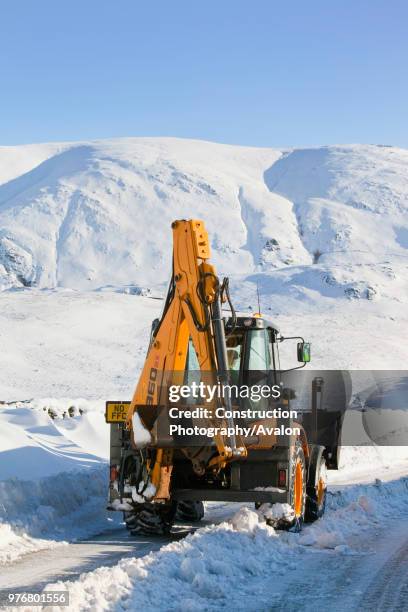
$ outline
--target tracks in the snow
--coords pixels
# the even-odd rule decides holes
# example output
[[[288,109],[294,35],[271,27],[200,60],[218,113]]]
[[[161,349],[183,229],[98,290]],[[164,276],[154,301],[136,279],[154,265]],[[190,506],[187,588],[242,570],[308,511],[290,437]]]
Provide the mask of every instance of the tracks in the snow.
[[[185,537],[200,527],[222,521],[231,514],[230,504],[225,503],[213,503],[208,506],[207,518],[196,524],[177,522],[169,536],[131,536],[122,523],[117,523],[115,527],[96,536],[28,554],[10,564],[0,568],[0,589],[11,588],[19,590],[41,590],[49,583],[77,579],[82,573],[92,571],[101,566],[113,566],[125,558],[134,557],[142,557],[152,552],[158,551],[162,546]]]
[[[84,572],[88,572],[102,566],[112,566],[118,563],[122,559],[132,557],[141,557],[159,549],[166,544],[184,537],[190,533],[190,529],[181,527],[167,537],[146,537],[142,536],[132,537],[123,526],[91,538],[28,554],[8,566],[2,566],[0,570],[0,589],[33,590],[38,591],[42,589],[49,583],[61,580],[75,580]]]
[[[389,559],[377,573],[372,580],[361,599],[360,610],[369,612],[382,611],[405,612],[408,608],[408,539]]]

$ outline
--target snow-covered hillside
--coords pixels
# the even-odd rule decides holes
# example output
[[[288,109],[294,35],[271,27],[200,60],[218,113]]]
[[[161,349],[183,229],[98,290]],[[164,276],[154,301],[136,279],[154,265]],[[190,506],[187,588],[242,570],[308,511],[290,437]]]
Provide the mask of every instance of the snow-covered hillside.
[[[47,397],[84,397],[89,400],[110,397],[130,397],[145,351],[151,320],[160,314],[161,302],[150,298],[163,296],[170,269],[172,219],[194,217],[205,219],[212,242],[212,254],[220,274],[230,274],[233,303],[243,311],[256,307],[256,284],[260,288],[262,310],[279,324],[284,335],[301,334],[313,342],[313,366],[320,368],[404,368],[408,358],[408,345],[402,341],[408,322],[408,151],[389,147],[355,145],[281,151],[241,147],[176,139],[132,138],[107,141],[0,147],[0,288],[0,338],[5,349],[0,354],[0,401]]]
[[[408,151],[389,147],[355,145],[284,151],[241,147],[177,139],[131,138],[105,141],[0,148],[0,287],[33,286],[41,288],[67,287],[88,290],[110,285],[148,287],[167,281],[170,266],[171,244],[170,222],[176,218],[204,218],[211,235],[214,260],[222,273],[248,275],[265,272],[271,277],[264,290],[286,291],[289,281],[305,296],[316,292],[322,296],[373,299],[381,297],[400,299],[407,288],[408,240]]]
[[[242,221],[240,198],[245,196],[245,188],[256,187],[259,201],[270,198],[262,173],[280,156],[279,152],[167,139],[123,139],[115,141],[42,146],[38,152],[31,147],[32,167],[27,169],[27,151],[21,147],[25,172],[13,176],[9,165],[8,181],[0,187],[1,260],[4,266],[3,286],[32,285],[52,288],[58,286],[88,289],[110,284],[151,284],[166,280],[168,275],[171,243],[170,222],[177,217],[204,217],[209,223],[217,253],[222,255],[223,264],[228,268],[238,265],[249,272],[253,269],[251,253],[245,247],[247,240],[246,224]],[[0,155],[7,160],[7,149],[2,149]]]

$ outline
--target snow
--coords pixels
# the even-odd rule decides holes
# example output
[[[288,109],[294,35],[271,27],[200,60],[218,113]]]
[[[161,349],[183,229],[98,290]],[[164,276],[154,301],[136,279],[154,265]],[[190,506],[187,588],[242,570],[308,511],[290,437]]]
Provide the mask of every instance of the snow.
[[[159,316],[170,269],[171,247],[170,223],[177,218],[204,218],[211,238],[213,260],[220,274],[230,274],[232,299],[242,313],[257,309],[256,290],[259,285],[262,311],[279,326],[284,336],[300,334],[312,343],[312,366],[319,369],[402,369],[407,362],[408,216],[408,151],[392,147],[348,145],[286,150],[260,149],[167,138],[132,138],[103,141],[0,147],[0,371],[0,564],[11,563],[22,555],[106,530],[112,518],[106,513],[108,430],[103,417],[104,401],[130,399],[146,352],[152,318]],[[280,579],[303,565],[310,555],[328,551],[341,559],[357,552],[361,530],[368,534],[389,518],[401,518],[407,511],[408,453],[406,447],[345,447],[339,472],[331,472],[327,515],[300,534],[277,533],[252,508],[228,506],[221,523],[208,526],[149,555],[88,573],[69,585],[73,609],[218,609],[226,606],[241,609],[257,591],[259,609],[269,609],[270,600],[261,600],[272,573]],[[290,368],[294,348],[281,344],[285,366]],[[271,516],[281,516],[285,508],[270,508]],[[209,517],[217,515],[209,504]]]
[[[5,400],[45,397],[82,397],[89,399],[130,397],[144,356],[152,319],[159,315],[171,265],[171,220],[182,217],[204,218],[211,238],[213,259],[221,275],[230,274],[233,303],[244,312],[255,308],[258,284],[262,311],[280,326],[284,335],[299,333],[312,342],[314,368],[400,369],[408,358],[408,344],[400,341],[408,322],[406,302],[408,293],[407,150],[367,145],[349,145],[285,151],[239,147],[167,138],[131,138],[114,140],[0,148],[4,171],[0,186],[0,288],[0,330],[2,343],[8,348],[0,354],[0,397]]]
[[[132,417],[132,428],[134,433],[134,437],[135,443],[138,448],[143,448],[151,442],[151,436],[149,431],[143,424],[138,413],[136,411]]]
[[[240,220],[238,194],[241,187],[261,182],[262,194],[268,198],[268,191],[262,180],[262,172],[280,156],[280,152],[266,149],[255,149],[173,139],[155,139],[141,138],[59,145],[61,150],[16,178],[0,186],[0,222],[5,243],[2,259],[4,263],[3,287],[31,284],[43,288],[60,286],[81,289],[91,289],[104,286],[135,283],[142,287],[167,280],[170,258],[171,233],[169,229],[175,214],[180,217],[203,216],[207,218],[216,248],[214,257],[232,269],[238,263],[245,269],[252,269],[251,255],[243,247],[246,241],[246,225]],[[226,227],[232,239],[224,240]],[[18,251],[18,261],[13,254],[12,247]]]
[[[238,269],[244,275],[283,269],[292,274],[291,266],[299,266],[304,273],[319,275],[310,268],[316,259],[329,278],[312,281],[318,288],[328,291],[333,287],[357,291],[362,297],[369,287],[378,297],[407,280],[407,244],[408,152],[402,149],[363,145],[336,146],[286,151],[241,147],[167,138],[132,138],[113,140],[10,148],[10,159],[14,160],[20,150],[19,175],[12,177],[7,171],[0,186],[1,260],[4,266],[3,287],[34,285],[41,288],[67,287],[81,290],[113,285],[149,286],[167,281],[171,255],[170,222],[176,218],[204,218],[210,232],[214,261],[223,273],[233,273]],[[7,147],[2,147],[1,153],[7,160]]]
[[[272,505],[270,504],[263,504],[259,509],[259,514],[268,521],[268,524],[276,527],[281,520],[284,519],[289,522],[294,518],[295,514],[293,508],[288,504],[276,503]]]
[[[69,588],[72,609],[89,610],[161,609],[172,610],[218,610],[226,606],[230,609],[266,610],[268,605],[268,585],[273,577],[276,583],[292,572],[304,571],[309,559],[307,555],[323,550],[332,551],[341,557],[361,554],[359,537],[366,537],[391,515],[394,520],[405,517],[408,509],[408,478],[388,483],[378,483],[374,486],[358,485],[333,491],[329,496],[328,511],[325,517],[307,528],[300,534],[277,532],[262,520],[262,514],[247,507],[241,508],[231,519],[220,524],[202,528],[178,542],[174,542],[147,556],[122,561],[113,568],[102,567],[93,572],[85,573],[76,582],[59,582],[47,585],[47,589],[61,590]]]
[[[9,524],[4,524],[0,522],[0,567],[15,561],[20,557],[26,554],[39,551],[44,549],[48,549],[58,545],[58,543],[49,539],[32,538],[24,532],[16,533]]]
[[[49,415],[49,410],[52,414],[62,401],[56,402],[47,400],[35,402],[28,407],[17,407],[13,404],[0,410],[0,446],[2,453],[2,460],[0,466],[0,481],[11,478],[16,474],[24,474],[29,481],[41,477],[46,477],[74,469],[89,469],[100,462],[100,457],[86,450],[77,443],[82,439],[86,441],[86,445],[99,450],[104,458],[108,444],[108,436],[102,410],[87,410],[83,417],[79,416],[52,419]],[[72,407],[71,402],[67,401],[67,410]]]
[[[102,403],[63,399],[57,400],[45,399],[31,402],[12,404],[0,410],[0,564],[13,560],[29,552],[55,546],[59,543],[92,534],[109,526],[109,518],[105,512],[107,485],[107,459],[109,431],[104,421]]]
[[[127,398],[132,395],[138,369],[145,355],[151,327],[151,318],[159,315],[162,302],[148,298],[113,292],[42,291],[35,289],[0,293],[0,325],[2,344],[8,348],[0,353],[0,365],[3,374],[0,384],[0,397],[4,400],[11,401],[24,398],[84,398],[90,401]]]

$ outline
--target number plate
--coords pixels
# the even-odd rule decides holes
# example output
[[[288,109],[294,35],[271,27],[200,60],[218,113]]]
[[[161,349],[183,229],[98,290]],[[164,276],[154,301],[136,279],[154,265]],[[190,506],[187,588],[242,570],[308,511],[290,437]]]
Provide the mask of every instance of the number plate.
[[[112,423],[125,422],[126,420],[128,409],[131,402],[129,401],[124,401],[120,402],[116,401],[107,401],[106,404],[105,419],[107,423]]]

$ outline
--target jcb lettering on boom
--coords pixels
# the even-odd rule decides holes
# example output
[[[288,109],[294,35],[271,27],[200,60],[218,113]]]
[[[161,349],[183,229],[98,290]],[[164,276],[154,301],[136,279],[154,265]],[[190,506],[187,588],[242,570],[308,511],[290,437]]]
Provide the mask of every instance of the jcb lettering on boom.
[[[148,394],[146,400],[146,404],[149,405],[153,405],[154,395],[156,386],[157,374],[157,369],[153,367],[150,370],[150,374],[148,384]]]

